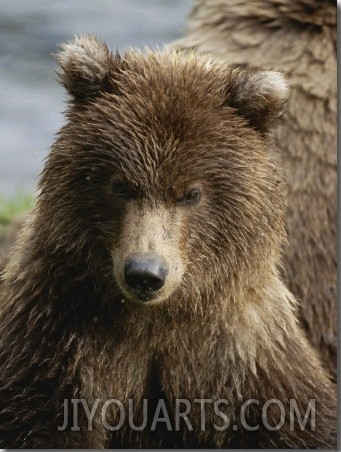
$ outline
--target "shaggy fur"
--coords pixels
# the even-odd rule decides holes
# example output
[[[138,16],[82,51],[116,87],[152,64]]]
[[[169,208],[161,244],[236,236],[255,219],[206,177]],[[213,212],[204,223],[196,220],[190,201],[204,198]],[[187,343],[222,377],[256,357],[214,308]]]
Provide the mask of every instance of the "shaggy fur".
[[[231,68],[191,54],[184,56],[176,52],[111,55],[104,45],[91,36],[65,45],[58,59],[64,70],[60,78],[72,97],[67,113],[67,122],[54,143],[40,181],[40,193],[35,212],[26,225],[4,275],[1,296],[0,341],[0,447],[31,448],[176,447],[331,447],[336,445],[336,391],[295,320],[295,300],[279,278],[280,247],[285,237],[283,213],[285,193],[281,172],[268,130],[281,113],[289,90],[281,73],[260,69]],[[174,399],[226,399],[230,427],[224,431],[213,429],[214,412],[206,412],[206,429],[202,432],[198,406],[190,416],[193,432],[181,423],[179,432],[167,432],[161,423],[153,433],[149,425],[143,432],[132,432],[126,422],[118,432],[109,433],[96,413],[94,429],[88,430],[84,414],[79,418],[80,431],[57,431],[63,420],[63,400],[83,397],[91,407],[94,400],[118,399],[127,407],[129,398],[133,400],[139,425],[142,399],[148,399],[151,412],[162,398],[174,421]],[[121,265],[129,254],[142,251],[157,253],[170,265],[165,285],[150,302],[142,303],[125,285]],[[283,403],[287,414],[283,427],[277,431],[266,430],[261,418],[262,405],[274,397]],[[310,399],[316,399],[316,429],[312,430],[309,417],[305,430],[290,427],[288,412],[290,399],[296,399],[302,417]],[[259,430],[245,431],[240,422],[240,408],[247,399],[258,399],[245,413],[248,424],[259,425]],[[187,195],[190,186],[201,190],[201,197],[194,204]],[[280,413],[270,408],[268,422],[277,425]],[[112,408],[109,421],[112,426],[120,414]]]
[[[4,268],[10,257],[11,252],[11,248],[14,246],[17,236],[19,232],[22,228],[27,218],[27,214],[22,214],[24,215],[20,215],[14,220],[1,232],[0,237],[0,274]],[[1,278],[0,283],[1,285]]]
[[[300,302],[300,317],[311,341],[321,350],[323,357],[331,372],[336,377],[337,336],[336,271],[336,76],[336,2],[332,0],[198,0],[189,19],[188,31],[183,39],[174,45],[179,48],[192,48],[209,53],[228,63],[244,63],[278,67],[286,73],[293,88],[285,123],[277,128],[275,135],[276,142],[281,151],[282,163],[288,183],[288,203],[287,226],[289,246],[285,248],[284,275],[290,288]]]

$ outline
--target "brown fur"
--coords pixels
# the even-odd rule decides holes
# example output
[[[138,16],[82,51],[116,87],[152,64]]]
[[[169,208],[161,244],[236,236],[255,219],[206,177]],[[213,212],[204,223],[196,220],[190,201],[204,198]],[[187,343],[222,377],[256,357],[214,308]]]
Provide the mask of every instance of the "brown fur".
[[[40,182],[40,194],[35,211],[26,226],[4,275],[1,297],[0,339],[0,447],[100,448],[105,447],[331,447],[336,445],[336,391],[295,320],[295,301],[278,276],[280,249],[285,237],[283,216],[285,193],[281,172],[269,133],[289,94],[282,74],[272,71],[229,67],[192,54],[184,56],[175,52],[111,55],[103,44],[89,36],[64,46],[58,59],[64,70],[60,78],[73,97],[67,112],[68,119],[52,148]],[[155,431],[131,432],[126,422],[118,433],[110,435],[96,414],[94,430],[88,431],[85,417],[80,420],[81,431],[56,431],[63,418],[63,399],[82,398],[90,402],[115,398],[127,405],[130,398],[137,407],[145,397],[154,407],[158,399],[164,399],[173,419],[175,398],[228,399],[227,413],[231,422],[226,432],[213,429],[213,412],[207,412],[207,430],[201,431],[198,409],[192,414],[193,432],[182,426],[179,432],[169,433],[159,426]],[[125,285],[121,266],[127,256],[140,251],[160,254],[170,267],[165,286],[150,302],[142,303]],[[280,431],[268,431],[262,423],[259,407],[254,404],[246,414],[247,422],[261,425],[258,431],[244,431],[238,414],[243,403],[250,398],[258,399],[261,407],[269,399],[278,398],[288,410],[289,399],[295,399],[303,415],[310,399],[316,399],[316,430],[295,428],[290,430],[288,417]],[[201,187],[202,198],[195,204],[182,201],[189,187]],[[110,423],[117,421],[118,412],[111,410]],[[278,414],[270,411],[270,421],[277,424]]]
[[[10,257],[12,247],[14,246],[17,236],[19,232],[22,228],[27,218],[28,214],[22,214],[13,220],[2,232],[0,236],[0,273],[4,268]],[[1,285],[1,278],[0,283]]]
[[[175,47],[192,48],[209,53],[229,63],[240,63],[268,65],[282,69],[288,76],[293,89],[285,122],[277,128],[274,136],[281,151],[282,161],[288,183],[288,204],[287,225],[289,246],[285,248],[284,274],[289,286],[300,302],[302,323],[312,343],[320,349],[324,359],[336,379],[337,336],[336,269],[336,69],[336,2],[332,0],[252,0],[198,0],[189,20],[187,34]]]

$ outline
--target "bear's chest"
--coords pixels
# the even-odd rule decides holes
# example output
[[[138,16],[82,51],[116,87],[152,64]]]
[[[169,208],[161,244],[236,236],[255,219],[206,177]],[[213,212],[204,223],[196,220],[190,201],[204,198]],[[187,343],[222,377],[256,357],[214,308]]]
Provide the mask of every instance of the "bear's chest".
[[[132,400],[139,405],[144,399],[153,400],[165,399],[173,405],[176,399],[212,398],[218,395],[211,389],[225,387],[229,372],[230,360],[228,349],[228,333],[224,331],[219,333],[212,334],[212,330],[203,326],[199,328],[180,324],[175,325],[145,324],[145,328],[136,328],[132,322],[118,336],[114,336],[105,352],[106,359],[98,364],[97,370],[101,375],[105,374],[106,388],[103,388],[108,397],[113,397],[123,401]]]
[[[218,328],[214,329],[203,326],[167,325],[145,324],[145,328],[134,328],[134,323],[125,324],[105,341],[105,346],[96,356],[93,364],[95,385],[90,392],[104,403],[109,400],[115,400],[105,413],[109,425],[116,426],[121,424],[120,433],[129,432],[129,438],[133,438],[131,431],[136,432],[134,447],[140,447],[147,431],[150,442],[150,432],[155,432],[155,441],[167,438],[170,433],[172,443],[177,437],[176,432],[184,429],[190,435],[187,441],[191,441],[191,431],[179,413],[188,412],[189,421],[194,431],[200,431],[202,400],[211,401],[207,406],[207,423],[213,415],[213,405],[216,400],[234,397],[230,377],[233,372],[227,351],[228,333]],[[233,402],[231,398],[228,409],[233,409]],[[143,426],[142,432],[133,426]],[[114,445],[116,432],[112,436]]]

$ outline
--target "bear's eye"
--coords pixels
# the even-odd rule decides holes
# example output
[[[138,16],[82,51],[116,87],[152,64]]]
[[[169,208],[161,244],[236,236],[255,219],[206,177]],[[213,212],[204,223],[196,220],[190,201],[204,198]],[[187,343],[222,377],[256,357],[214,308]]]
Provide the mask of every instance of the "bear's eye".
[[[201,192],[199,188],[193,188],[189,189],[185,195],[185,196],[178,200],[178,203],[187,204],[196,204],[200,201],[201,197]]]

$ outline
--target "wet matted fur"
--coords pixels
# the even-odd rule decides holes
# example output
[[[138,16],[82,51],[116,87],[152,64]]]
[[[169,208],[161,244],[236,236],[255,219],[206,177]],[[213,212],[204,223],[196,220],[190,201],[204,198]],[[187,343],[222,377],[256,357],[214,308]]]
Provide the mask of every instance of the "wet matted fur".
[[[281,246],[285,238],[284,218],[285,190],[277,153],[269,134],[281,114],[288,95],[287,83],[280,72],[258,68],[230,67],[193,54],[175,52],[147,53],[129,52],[124,56],[112,55],[104,44],[90,36],[64,45],[58,59],[63,69],[60,79],[72,97],[66,113],[67,121],[52,147],[40,181],[40,193],[34,213],[26,225],[4,274],[1,292],[0,338],[0,446],[5,448],[202,447],[333,447],[336,443],[336,390],[295,319],[295,300],[279,276]],[[63,422],[63,400],[84,399],[91,407],[96,399],[102,404],[113,398],[120,400],[126,409],[132,399],[136,410],[134,419],[139,426],[142,399],[148,399],[150,412],[163,399],[173,423],[175,399],[225,399],[230,426],[222,432],[214,427],[215,418],[212,409],[206,412],[206,428],[202,431],[199,405],[190,414],[193,431],[182,423],[177,431],[168,432],[162,422],[153,432],[150,423],[142,432],[132,431],[126,418],[118,432],[110,433],[97,412],[90,430],[84,412],[79,413],[79,429],[57,430]],[[169,267],[164,286],[145,304],[125,282],[124,263],[137,253],[153,253]],[[269,431],[262,419],[262,406],[273,398],[285,406],[286,416],[282,429]],[[297,420],[291,426],[288,412],[291,399],[295,399],[302,417],[312,398],[316,403],[316,410],[302,431]],[[253,432],[241,425],[241,407],[248,399],[257,399],[244,414],[249,425],[260,427]],[[273,405],[268,411],[269,424],[278,425],[279,413]],[[112,407],[108,413],[110,426],[117,424],[120,413]]]

